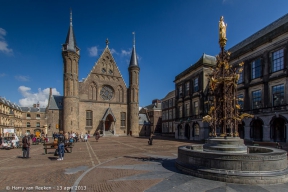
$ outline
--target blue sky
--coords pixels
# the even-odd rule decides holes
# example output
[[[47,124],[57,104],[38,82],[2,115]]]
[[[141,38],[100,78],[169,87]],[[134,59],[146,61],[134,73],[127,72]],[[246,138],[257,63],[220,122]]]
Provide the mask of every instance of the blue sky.
[[[140,106],[146,106],[155,98],[161,99],[170,91],[174,89],[174,77],[197,61],[203,53],[216,56],[219,52],[218,37],[218,21],[222,14],[227,25],[227,36],[228,40],[226,48],[228,49],[287,13],[288,1],[284,0],[148,0],[82,0],[45,0],[0,0],[0,90],[0,95],[11,101],[23,106],[30,106],[38,101],[42,107],[47,101],[49,87],[53,87],[53,93],[63,95],[63,65],[61,53],[61,46],[65,41],[69,25],[70,7],[73,11],[73,25],[78,47],[82,50],[79,65],[79,80],[86,77],[98,59],[106,45],[105,40],[109,38],[109,48],[113,51],[113,55],[125,81],[128,85],[128,63],[130,59],[132,44],[132,31],[136,32],[136,50],[139,57],[140,71]]]

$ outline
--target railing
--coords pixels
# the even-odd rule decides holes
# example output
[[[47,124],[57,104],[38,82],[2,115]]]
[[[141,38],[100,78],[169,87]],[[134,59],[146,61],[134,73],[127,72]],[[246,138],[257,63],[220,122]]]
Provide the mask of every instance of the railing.
[[[288,109],[288,104],[284,104],[286,105],[282,105],[271,107],[264,107],[255,109],[245,110],[239,110],[240,115],[242,113],[258,114],[267,113],[278,112],[287,111]]]

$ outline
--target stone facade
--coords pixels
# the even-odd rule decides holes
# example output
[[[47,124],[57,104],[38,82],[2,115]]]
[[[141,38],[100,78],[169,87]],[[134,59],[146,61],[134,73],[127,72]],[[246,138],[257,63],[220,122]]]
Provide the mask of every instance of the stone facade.
[[[11,136],[11,133],[8,133],[7,130],[11,130],[18,135],[21,135],[22,119],[22,117],[21,119],[23,113],[21,107],[13,103],[2,97],[0,97],[0,134],[6,136]]]
[[[154,133],[158,133],[158,134],[162,132],[162,111],[161,104],[162,106],[161,100],[155,99],[152,102],[152,104],[144,107],[140,110],[140,113],[144,113],[148,114],[149,119],[151,127],[151,132]]]
[[[202,123],[202,117],[206,115],[208,111],[209,106],[204,102],[208,100],[209,95],[208,84],[208,79],[206,75],[212,73],[210,68],[214,68],[216,63],[216,58],[205,54],[194,64],[176,76],[174,81],[175,85],[175,110],[176,114],[175,125],[175,138],[181,139],[198,140],[202,140],[208,137],[209,131],[209,127],[207,123]]]
[[[240,77],[238,84],[238,97],[243,99],[241,112],[246,112],[254,115],[254,119],[245,119],[239,127],[239,132],[241,137],[247,140],[287,142],[288,114],[287,110],[288,108],[287,102],[288,102],[287,92],[288,88],[288,74],[287,70],[288,66],[288,56],[287,52],[288,46],[288,13],[286,15],[277,20],[254,34],[233,47],[228,51],[231,51],[231,59],[230,63],[237,68],[239,63],[244,62],[244,69]]]
[[[51,93],[49,99],[49,103],[47,108],[48,126],[51,133],[60,130],[94,134],[97,130],[104,135],[125,135],[130,134],[134,136],[139,136],[139,77],[139,67],[134,43],[129,69],[129,88],[127,88],[119,69],[108,46],[108,38],[106,41],[106,47],[96,63],[86,78],[80,82],[78,80],[78,66],[80,55],[80,49],[77,47],[72,25],[72,14],[70,20],[70,26],[65,44],[63,44],[62,54],[64,66],[64,80],[63,84],[64,90],[64,96],[55,96]],[[59,125],[57,129],[55,125]]]
[[[41,133],[47,134],[47,123],[46,112],[46,108],[40,108],[38,105],[38,108],[35,104],[33,107],[21,107],[23,113],[21,118],[22,120],[22,129],[20,135],[24,135],[26,132],[30,134],[33,134],[40,137]]]
[[[174,90],[170,92],[162,99],[161,98],[162,108],[162,136],[170,136],[175,137],[175,115],[175,90]]]

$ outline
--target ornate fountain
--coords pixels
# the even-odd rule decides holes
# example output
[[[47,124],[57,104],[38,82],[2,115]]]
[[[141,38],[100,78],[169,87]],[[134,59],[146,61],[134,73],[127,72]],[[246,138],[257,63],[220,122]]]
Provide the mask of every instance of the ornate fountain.
[[[244,113],[240,115],[238,111],[240,108],[237,97],[237,84],[240,74],[243,69],[243,63],[240,63],[238,70],[229,64],[230,53],[224,49],[227,41],[226,34],[227,23],[225,25],[223,15],[219,22],[219,43],[221,51],[216,58],[217,60],[216,69],[211,69],[212,73],[208,76],[209,80],[209,87],[213,97],[213,101],[209,101],[211,106],[207,116],[203,117],[203,121],[208,122],[211,128],[208,139],[204,145],[182,146],[178,148],[178,157],[176,161],[176,167],[186,173],[196,176],[209,179],[235,183],[252,184],[258,183],[267,184],[271,184],[288,182],[287,155],[286,151],[274,148],[270,148],[255,146],[244,146],[244,140],[239,137],[238,130],[238,124],[241,124],[243,118],[253,117],[253,115]]]

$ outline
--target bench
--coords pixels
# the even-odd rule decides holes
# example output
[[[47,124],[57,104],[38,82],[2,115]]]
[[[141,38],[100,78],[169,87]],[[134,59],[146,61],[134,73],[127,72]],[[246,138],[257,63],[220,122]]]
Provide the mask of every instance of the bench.
[[[256,146],[261,146],[274,147],[280,149],[282,149],[282,144],[278,142],[263,142],[253,141],[253,145]]]
[[[58,148],[58,144],[52,143],[45,143],[43,144],[44,148],[43,147],[45,154],[47,154],[47,150],[53,149],[51,150],[57,150]],[[73,145],[74,147],[73,143],[65,143],[64,146],[64,152],[72,153]]]

